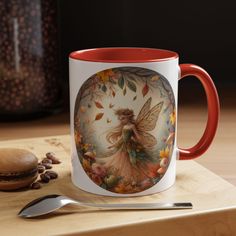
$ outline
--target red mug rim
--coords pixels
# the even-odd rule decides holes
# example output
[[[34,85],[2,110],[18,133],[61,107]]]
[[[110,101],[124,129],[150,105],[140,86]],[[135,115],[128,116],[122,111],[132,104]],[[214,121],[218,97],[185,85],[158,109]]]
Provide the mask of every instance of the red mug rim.
[[[148,48],[123,47],[112,47],[110,48],[97,48],[80,50],[70,53],[69,57],[73,59],[85,61],[99,62],[116,63],[136,63],[155,62],[171,60],[175,59],[179,57],[177,53],[172,51],[162,49]]]

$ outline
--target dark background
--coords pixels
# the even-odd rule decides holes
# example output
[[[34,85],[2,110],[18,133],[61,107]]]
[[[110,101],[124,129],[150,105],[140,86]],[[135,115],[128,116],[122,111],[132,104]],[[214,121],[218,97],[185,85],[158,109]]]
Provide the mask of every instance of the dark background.
[[[236,92],[236,81],[234,70],[236,61],[234,56],[236,52],[236,36],[235,32],[236,18],[236,8],[233,0],[227,1],[206,1],[201,0],[195,1],[183,0],[185,1],[135,0],[102,0],[98,1],[90,0],[83,1],[75,0],[60,0],[59,5],[60,15],[59,19],[61,39],[61,53],[63,78],[68,81],[68,55],[71,51],[80,49],[100,47],[125,46],[136,47],[149,47],[167,49],[178,52],[180,57],[180,63],[193,63],[205,68],[212,77],[220,94],[221,100],[231,101],[235,96],[233,90]],[[198,81],[194,78],[190,78],[180,82],[180,95],[190,102],[199,102],[204,101],[204,93]]]

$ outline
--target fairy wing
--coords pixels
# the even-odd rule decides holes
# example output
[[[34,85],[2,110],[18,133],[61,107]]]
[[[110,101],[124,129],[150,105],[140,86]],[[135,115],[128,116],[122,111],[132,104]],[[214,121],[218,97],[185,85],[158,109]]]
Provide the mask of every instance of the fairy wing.
[[[142,144],[147,147],[152,147],[157,144],[157,142],[156,138],[152,135],[144,131],[139,131],[139,133],[142,137],[143,140]]]
[[[163,102],[160,102],[148,111],[141,117],[143,118],[138,120],[140,121],[136,121],[136,126],[139,131],[151,131],[155,128],[156,124],[158,118],[163,105]],[[147,103],[146,101],[145,105]]]
[[[140,122],[144,117],[150,109],[151,108],[151,104],[152,98],[150,97],[145,103],[141,109],[136,119],[136,124]]]

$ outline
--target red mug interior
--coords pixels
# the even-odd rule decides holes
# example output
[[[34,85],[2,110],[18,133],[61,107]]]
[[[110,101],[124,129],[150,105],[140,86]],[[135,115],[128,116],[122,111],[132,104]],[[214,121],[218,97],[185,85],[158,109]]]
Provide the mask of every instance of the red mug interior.
[[[150,48],[122,48],[116,47],[118,48],[100,48],[81,50],[73,52],[70,54],[70,58],[80,60],[97,62],[118,63],[136,63],[147,62],[164,61],[173,59],[178,58],[178,54],[175,52],[167,50]]]

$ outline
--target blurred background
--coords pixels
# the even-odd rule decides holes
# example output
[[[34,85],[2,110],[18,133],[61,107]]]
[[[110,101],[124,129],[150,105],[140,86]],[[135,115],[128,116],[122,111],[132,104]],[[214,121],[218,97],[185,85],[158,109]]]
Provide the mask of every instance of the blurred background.
[[[128,0],[110,1],[108,0],[96,1],[89,0],[85,1],[78,1],[74,0],[66,1],[60,0],[60,14],[61,35],[63,74],[64,78],[68,78],[67,58],[70,51],[86,48],[116,46],[149,47],[168,49],[178,52],[180,57],[180,63],[194,63],[206,69],[213,79],[216,84],[221,100],[222,105],[227,105],[235,99],[236,81],[233,69],[235,65],[236,43],[236,34],[233,33],[235,26],[236,18],[234,1],[230,0],[226,2],[218,1],[203,1],[205,0],[191,1],[184,0],[178,1],[168,1],[150,0],[142,1]],[[179,103],[195,104],[204,102],[204,93],[199,82],[195,78],[190,78],[180,82]]]
[[[200,0],[194,3],[184,0],[176,2],[149,0],[145,1],[123,0],[115,1],[103,0],[99,1],[55,0],[0,0],[0,94],[1,98],[0,105],[0,119],[5,121],[14,120],[22,120],[47,114],[68,110],[68,86],[69,82],[68,65],[68,56],[71,51],[88,48],[105,47],[146,47],[167,49],[175,51],[180,55],[180,63],[193,63],[205,68],[212,77],[218,90],[221,101],[221,105],[226,107],[234,104],[236,84],[233,70],[235,61],[234,56],[236,52],[236,34],[233,33],[236,21],[235,8],[232,0],[226,3]],[[205,96],[199,81],[194,78],[189,78],[179,83],[179,104],[205,104]]]

